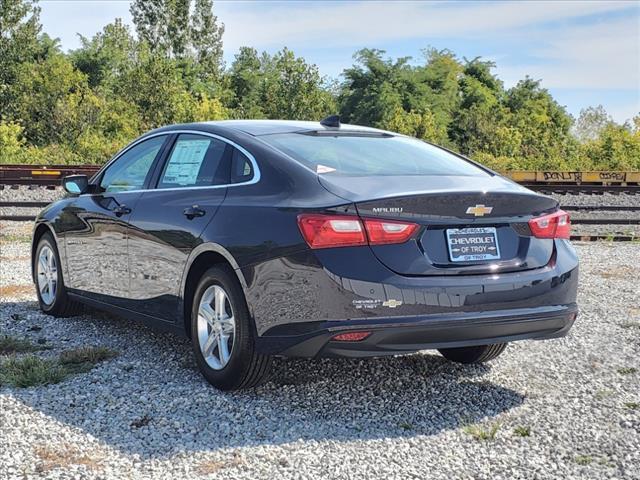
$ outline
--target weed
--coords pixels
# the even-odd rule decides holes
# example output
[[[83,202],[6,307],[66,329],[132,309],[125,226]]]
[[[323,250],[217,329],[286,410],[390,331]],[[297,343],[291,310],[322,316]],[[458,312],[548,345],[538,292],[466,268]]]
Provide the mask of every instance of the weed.
[[[11,358],[7,360],[0,365],[0,385],[6,385],[21,388],[25,388],[59,383],[65,379],[69,374],[68,370],[63,367],[56,360],[42,359],[32,355],[22,358]]]
[[[41,345],[35,345],[27,340],[9,336],[0,336],[0,355],[6,355],[16,353],[24,353],[37,351],[41,350],[45,350],[49,348]]]
[[[584,466],[591,464],[594,460],[592,456],[588,455],[576,455],[578,456],[574,457],[574,461],[579,465]]]
[[[88,372],[99,362],[112,358],[118,354],[114,351],[103,347],[84,347],[63,352],[58,359],[43,359],[32,355],[21,358],[10,358],[0,365],[0,385],[6,385],[21,388],[25,388],[59,383],[71,375]]]
[[[106,347],[82,347],[62,352],[59,358],[59,363],[73,373],[83,373],[87,372],[100,362],[116,357],[118,353]]]
[[[31,241],[31,236],[27,235],[13,234],[2,234],[4,235],[0,235],[0,243],[16,243],[14,242],[23,243],[27,243]]]
[[[624,407],[630,410],[636,410],[640,409],[640,403],[636,402],[625,402],[624,405]]]
[[[403,429],[404,430],[410,430],[414,428],[412,424],[408,422],[401,422],[400,424],[399,422],[399,427]]]
[[[148,425],[151,421],[151,417],[145,414],[144,416],[131,422],[130,426],[134,428],[140,428]]]
[[[595,397],[596,399],[601,400],[610,397],[615,394],[613,390],[606,389],[602,389],[597,391],[596,390]]]
[[[531,434],[531,430],[529,426],[517,426],[514,430],[515,434],[521,437],[529,437]]]
[[[493,440],[495,437],[500,426],[500,422],[495,422],[487,426],[486,428],[481,425],[476,424],[464,426],[464,432],[470,435],[479,441]]]
[[[624,368],[620,368],[616,371],[621,375],[629,375],[637,372],[637,368],[633,367],[622,367]]]

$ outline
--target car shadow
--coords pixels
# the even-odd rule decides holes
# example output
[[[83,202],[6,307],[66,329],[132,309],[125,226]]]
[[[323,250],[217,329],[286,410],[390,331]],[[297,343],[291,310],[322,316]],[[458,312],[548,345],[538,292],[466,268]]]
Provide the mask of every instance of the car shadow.
[[[299,441],[337,441],[368,440],[433,435],[498,415],[522,404],[524,395],[486,379],[490,366],[464,366],[448,362],[435,353],[363,359],[276,359],[272,379],[261,387],[241,392],[221,392],[208,385],[197,371],[188,340],[169,334],[156,332],[127,320],[96,312],[82,316],[51,321],[52,345],[92,331],[96,343],[118,349],[120,355],[85,374],[78,375],[59,384],[27,389],[2,389],[2,393],[57,421],[91,435],[101,442],[126,454],[136,454],[143,458],[165,459],[179,453],[211,451],[269,444],[282,444]],[[30,313],[23,323],[26,332],[30,323],[44,323],[49,318]],[[23,302],[22,307],[34,312],[33,302]]]

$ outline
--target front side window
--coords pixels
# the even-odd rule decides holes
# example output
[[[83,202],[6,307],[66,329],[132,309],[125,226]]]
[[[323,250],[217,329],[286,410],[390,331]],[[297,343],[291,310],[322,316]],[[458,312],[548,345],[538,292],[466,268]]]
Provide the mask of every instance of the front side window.
[[[224,161],[227,144],[220,139],[194,134],[181,134],[177,139],[158,182],[158,189],[226,184],[228,176],[228,165],[226,169],[227,175],[224,171]]]
[[[263,140],[319,174],[345,176],[452,175],[482,176],[487,174],[484,170],[465,160],[442,149],[419,140],[399,136],[350,134],[346,133],[331,135],[326,134],[288,133],[260,136]]]
[[[141,189],[144,187],[145,181],[153,163],[159,152],[167,136],[163,135],[149,139],[138,144],[131,148],[123,154],[111,165],[106,170],[102,177],[100,184],[101,190],[105,192],[121,192]]]

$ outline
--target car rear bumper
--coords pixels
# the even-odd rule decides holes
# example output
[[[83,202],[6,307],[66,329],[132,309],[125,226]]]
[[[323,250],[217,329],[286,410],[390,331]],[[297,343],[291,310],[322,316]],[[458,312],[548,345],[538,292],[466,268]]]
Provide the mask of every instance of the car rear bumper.
[[[276,335],[267,335],[257,339],[257,347],[262,353],[296,357],[324,357],[329,356],[358,357],[403,354],[421,350],[501,343],[527,339],[547,339],[565,336],[573,324],[577,315],[578,308],[574,303],[568,305],[475,313],[440,314],[409,317],[397,317],[344,321],[310,322],[305,325],[297,324],[290,329],[280,328]],[[371,332],[367,338],[359,341],[333,341],[336,335],[348,332]]]

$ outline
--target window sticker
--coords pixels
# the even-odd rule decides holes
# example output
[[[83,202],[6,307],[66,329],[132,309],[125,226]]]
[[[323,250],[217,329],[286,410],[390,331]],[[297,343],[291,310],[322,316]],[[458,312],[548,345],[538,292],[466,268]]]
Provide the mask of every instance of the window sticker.
[[[209,146],[211,140],[180,140],[177,142],[165,172],[162,183],[166,184],[169,183],[181,185],[193,185],[197,183],[197,178]]]

